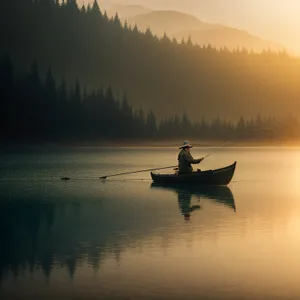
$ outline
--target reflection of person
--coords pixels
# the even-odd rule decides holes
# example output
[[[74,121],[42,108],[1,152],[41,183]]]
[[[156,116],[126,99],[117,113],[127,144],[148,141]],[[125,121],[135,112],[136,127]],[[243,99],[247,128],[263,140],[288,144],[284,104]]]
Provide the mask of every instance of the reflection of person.
[[[191,212],[192,212],[197,209],[201,209],[199,205],[195,205],[191,206],[191,203],[192,193],[191,193],[187,191],[179,191],[181,190],[177,191],[179,208],[186,221],[189,221]],[[200,201],[199,198],[198,201]]]
[[[192,168],[191,164],[197,164],[201,162],[204,158],[196,159],[193,158],[190,152],[190,150],[193,146],[187,141],[184,141],[183,145],[178,148],[182,150],[180,152],[178,155],[178,173],[180,174],[184,174],[193,172],[193,168]]]

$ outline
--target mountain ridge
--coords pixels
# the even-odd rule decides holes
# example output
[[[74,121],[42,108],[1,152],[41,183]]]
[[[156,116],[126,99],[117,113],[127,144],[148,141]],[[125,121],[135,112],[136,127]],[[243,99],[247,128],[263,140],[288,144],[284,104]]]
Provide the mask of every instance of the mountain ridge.
[[[126,21],[128,25],[133,26],[137,25],[140,31],[146,31],[149,27],[154,34],[161,38],[165,33],[170,39],[174,38],[178,40],[186,39],[190,36],[192,42],[200,45],[207,44],[211,44],[218,48],[225,47],[231,50],[237,47],[246,48],[258,52],[268,49],[275,51],[288,50],[283,46],[278,43],[270,41],[251,33],[246,30],[229,26],[219,23],[213,23],[205,22],[190,14],[172,10],[154,10],[138,5],[118,5],[113,7],[108,11],[108,16],[112,17],[117,13],[123,23]]]
[[[120,95],[126,92],[130,103],[136,109],[142,108],[146,111],[153,110],[157,117],[162,118],[186,112],[191,120],[199,120],[203,116],[210,119],[218,116],[232,120],[238,119],[242,114],[246,119],[259,113],[276,117],[299,111],[300,104],[298,100],[300,91],[300,59],[292,57],[284,53],[270,52],[266,51],[258,54],[242,50],[228,51],[224,49],[217,50],[210,46],[196,46],[189,42],[179,43],[164,37],[160,38],[153,36],[150,30],[143,34],[136,28],[123,27],[118,17],[109,20],[96,5],[86,12],[73,5],[60,6],[55,2],[48,8],[42,3],[27,1],[24,8],[18,0],[11,0],[7,10],[0,10],[0,19],[9,24],[19,24],[23,26],[4,26],[0,29],[3,34],[3,41],[0,45],[0,52],[9,52],[17,69],[27,67],[34,59],[38,62],[42,75],[50,65],[54,75],[64,77],[68,83],[72,83],[72,90],[77,77],[87,89],[112,86],[114,92]]]

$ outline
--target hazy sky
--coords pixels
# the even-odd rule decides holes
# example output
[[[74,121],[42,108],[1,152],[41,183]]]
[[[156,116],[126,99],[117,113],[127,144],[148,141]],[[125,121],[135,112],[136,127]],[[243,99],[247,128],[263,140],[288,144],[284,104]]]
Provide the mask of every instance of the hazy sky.
[[[207,22],[220,23],[246,30],[253,34],[257,35],[268,40],[278,42],[287,47],[290,47],[300,52],[300,0],[98,0],[99,5],[107,5],[107,3],[126,4],[138,4],[152,9],[171,10],[176,10],[192,14],[202,20]],[[86,2],[93,2],[93,0],[78,0],[79,3]]]

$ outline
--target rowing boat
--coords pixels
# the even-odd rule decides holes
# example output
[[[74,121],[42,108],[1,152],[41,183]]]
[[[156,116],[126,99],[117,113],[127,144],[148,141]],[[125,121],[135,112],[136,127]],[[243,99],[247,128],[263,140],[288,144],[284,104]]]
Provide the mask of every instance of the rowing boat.
[[[153,182],[163,184],[169,184],[188,183],[206,185],[228,185],[232,178],[234,174],[236,166],[236,161],[234,163],[228,166],[221,168],[212,170],[198,171],[186,174],[162,174],[151,172],[151,177]]]

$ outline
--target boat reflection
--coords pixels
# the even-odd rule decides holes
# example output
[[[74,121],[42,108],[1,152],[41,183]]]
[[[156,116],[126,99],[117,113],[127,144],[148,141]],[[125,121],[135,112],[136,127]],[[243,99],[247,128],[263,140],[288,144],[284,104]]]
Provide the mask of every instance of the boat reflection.
[[[179,208],[186,221],[190,220],[191,213],[196,210],[201,209],[201,205],[191,205],[192,201],[192,197],[195,196],[198,198],[198,204],[202,198],[209,199],[219,203],[221,203],[236,211],[234,197],[229,187],[225,186],[206,186],[186,184],[180,184],[166,185],[156,183],[152,183],[150,188],[169,190],[175,192],[177,195],[177,197]]]

